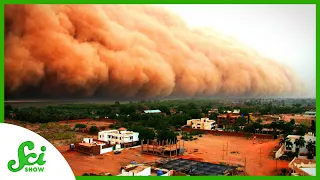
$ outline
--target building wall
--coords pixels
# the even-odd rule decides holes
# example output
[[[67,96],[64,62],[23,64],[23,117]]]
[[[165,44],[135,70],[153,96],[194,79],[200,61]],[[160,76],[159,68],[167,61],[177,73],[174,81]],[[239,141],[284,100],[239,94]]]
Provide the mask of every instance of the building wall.
[[[284,153],[285,147],[283,144],[275,154],[275,158],[278,158]]]
[[[83,138],[83,141],[87,143],[92,143],[93,142],[93,138]]]
[[[187,122],[187,126],[191,126],[191,128],[196,129],[200,129],[211,130],[213,126],[215,123],[215,121],[213,120],[208,119],[210,118],[203,118],[199,119],[195,119],[189,120]]]
[[[113,151],[113,147],[104,148],[103,149],[101,145],[100,147],[100,154],[102,154]]]
[[[130,172],[130,171],[128,172],[123,169],[122,172],[122,176],[150,176],[151,174],[151,167],[148,167],[144,169],[144,170],[137,173]]]
[[[98,133],[98,139],[101,140],[109,142],[112,144],[122,143],[126,143],[139,141],[139,133],[135,132],[129,135],[125,134],[123,134],[127,132],[128,131],[123,131],[119,132],[122,134],[117,134],[115,133],[120,133],[116,130],[113,130],[109,131],[102,131]],[[130,136],[132,136],[132,139],[130,139]]]

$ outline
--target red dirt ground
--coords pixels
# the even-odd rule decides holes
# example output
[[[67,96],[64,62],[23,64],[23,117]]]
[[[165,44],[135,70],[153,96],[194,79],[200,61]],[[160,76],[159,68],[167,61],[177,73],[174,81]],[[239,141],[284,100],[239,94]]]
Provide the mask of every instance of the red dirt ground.
[[[270,155],[270,154],[278,144],[279,140],[257,140],[253,146],[253,140],[239,137],[204,135],[195,141],[185,141],[184,145],[187,150],[186,154],[180,158],[182,158],[217,163],[224,162],[228,164],[239,164],[243,165],[246,157],[246,171],[249,176],[265,176],[276,175],[276,162]],[[128,164],[134,160],[138,163],[153,162],[160,159],[160,157],[150,155],[140,154],[140,148],[124,150],[121,154],[115,155],[112,152],[97,156],[91,156],[80,154],[81,153],[67,151],[68,147],[66,146],[58,146],[57,148],[67,160],[76,175],[81,175],[86,172],[94,172],[98,173],[103,172],[108,172],[114,175],[120,174],[120,166]],[[288,161],[283,161],[277,160],[277,166],[278,170],[288,167]],[[223,157],[222,155],[223,145],[225,150]],[[261,149],[261,166],[260,163],[260,147]],[[198,152],[194,152],[194,149],[198,149]],[[238,153],[230,153],[235,150]],[[228,151],[226,150],[228,142]]]
[[[287,161],[274,160],[270,155],[274,148],[277,144],[278,146],[279,140],[256,140],[254,145],[252,139],[248,139],[240,137],[225,136],[203,135],[204,136],[199,138],[195,141],[185,141],[185,148],[188,150],[184,158],[194,158],[201,159],[204,161],[215,163],[224,162],[228,164],[236,164],[245,165],[245,158],[246,160],[246,171],[248,175],[255,176],[263,176],[276,175],[276,162],[278,170],[282,168],[287,168],[289,162]],[[261,165],[260,162],[260,148],[261,150]],[[194,152],[194,149],[198,149],[198,152]],[[239,153],[230,153],[234,151]]]
[[[56,148],[62,153],[65,158],[69,164],[73,171],[76,176],[82,176],[85,172],[89,173],[93,172],[97,173],[106,172],[110,173],[113,175],[117,175],[121,173],[120,168],[121,166],[130,164],[132,161],[136,161],[138,163],[151,163],[161,158],[149,155],[140,155],[140,148],[132,149],[124,149],[121,153],[116,155],[110,152],[105,154],[96,156],[92,156],[81,154],[77,152],[72,151],[67,151],[69,147],[65,146],[60,146]]]

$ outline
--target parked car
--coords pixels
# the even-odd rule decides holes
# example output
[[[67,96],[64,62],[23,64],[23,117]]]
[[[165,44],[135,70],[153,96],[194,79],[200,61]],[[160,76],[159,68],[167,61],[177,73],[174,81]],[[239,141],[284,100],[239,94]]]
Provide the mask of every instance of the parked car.
[[[114,154],[120,154],[122,152],[120,151],[114,151]]]

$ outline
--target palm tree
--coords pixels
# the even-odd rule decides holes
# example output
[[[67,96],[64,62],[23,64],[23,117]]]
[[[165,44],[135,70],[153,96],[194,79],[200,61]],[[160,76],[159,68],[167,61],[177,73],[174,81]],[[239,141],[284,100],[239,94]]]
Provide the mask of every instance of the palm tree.
[[[315,153],[315,141],[309,140],[306,146],[307,150],[308,148],[308,153],[313,155],[314,157]]]
[[[279,145],[281,145],[279,146],[285,145],[287,149],[287,147],[292,147],[293,144],[292,144],[291,140],[287,137],[284,139],[280,139]]]
[[[287,138],[287,137],[284,139],[280,139],[279,146],[283,146],[281,145],[285,144],[285,142]]]
[[[289,138],[286,138],[285,142],[286,148],[286,150],[289,146],[291,150],[291,147],[292,149],[293,144]]]
[[[305,141],[303,136],[300,136],[300,138],[295,140],[294,144],[296,145],[296,151],[299,155],[300,148],[304,146],[305,146],[306,141]]]

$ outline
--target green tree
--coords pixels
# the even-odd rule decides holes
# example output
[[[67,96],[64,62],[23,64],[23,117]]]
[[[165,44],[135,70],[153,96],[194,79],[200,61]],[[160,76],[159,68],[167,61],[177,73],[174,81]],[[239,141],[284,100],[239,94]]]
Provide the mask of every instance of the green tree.
[[[295,120],[293,119],[291,119],[290,122],[292,125],[295,125]]]
[[[5,107],[5,111],[13,111],[13,109],[11,105],[10,104],[6,104]]]
[[[300,148],[305,146],[306,141],[305,141],[303,136],[300,136],[300,138],[295,140],[294,144],[296,145],[296,151],[299,155],[300,149]]]
[[[209,115],[209,119],[213,120],[217,120],[217,116],[220,114],[214,112]]]
[[[87,125],[83,124],[77,124],[76,123],[75,128],[87,128]]]
[[[98,126],[91,126],[89,130],[90,133],[93,134],[97,133],[99,130],[97,127]]]
[[[129,128],[127,129],[131,131],[138,132],[139,134],[139,139],[142,140],[153,140],[155,139],[155,135],[154,130],[146,128],[146,127],[138,125],[135,125]]]
[[[168,141],[167,140],[171,142],[176,142],[177,140],[177,136],[173,131],[169,130],[161,130],[157,132],[157,136],[158,142],[166,141],[164,142]]]
[[[238,119],[237,117],[236,123],[241,126],[243,126],[247,123],[247,119],[244,117],[239,117]]]
[[[296,134],[302,136],[303,136],[307,133],[309,128],[305,125],[303,124],[301,124],[297,126],[297,129]]]
[[[171,114],[170,109],[169,107],[164,105],[160,105],[158,108],[160,111],[168,115],[170,115]]]
[[[194,119],[198,119],[202,117],[200,111],[198,110],[190,110],[188,113],[191,118]]]
[[[261,124],[263,121],[261,118],[258,118],[257,121],[257,123]]]
[[[315,141],[309,140],[306,146],[306,147],[308,150],[308,155],[309,153],[312,157],[312,159],[315,154],[315,147],[316,149]]]

